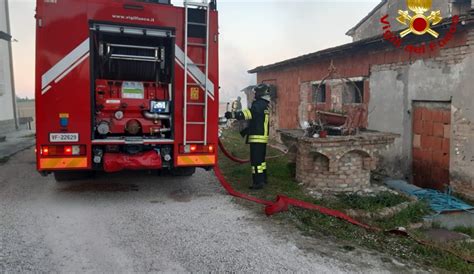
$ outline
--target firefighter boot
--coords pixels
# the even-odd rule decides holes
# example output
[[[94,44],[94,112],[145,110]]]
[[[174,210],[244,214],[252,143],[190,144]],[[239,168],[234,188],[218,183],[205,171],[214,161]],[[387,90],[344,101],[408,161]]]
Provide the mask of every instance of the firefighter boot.
[[[253,183],[251,187],[250,185],[250,189],[254,190],[258,190],[263,189],[263,188],[265,185],[265,179],[264,166],[265,165],[261,164],[257,166],[252,166],[252,175]]]

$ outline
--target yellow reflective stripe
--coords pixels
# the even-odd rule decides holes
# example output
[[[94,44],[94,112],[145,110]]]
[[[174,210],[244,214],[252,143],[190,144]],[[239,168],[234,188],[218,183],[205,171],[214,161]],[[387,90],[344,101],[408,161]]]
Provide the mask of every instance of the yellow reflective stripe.
[[[251,135],[250,134],[249,139],[257,139],[264,140],[268,140],[268,136],[258,135]]]
[[[242,111],[244,115],[245,120],[251,120],[252,118],[252,114],[250,110],[246,109]]]
[[[264,132],[264,136],[268,136],[269,124],[269,112],[267,109],[265,112]]]
[[[244,119],[247,120],[248,120],[248,114],[247,110],[242,110],[242,112],[244,115]]]
[[[256,173],[260,174],[264,173],[267,168],[265,161],[264,163],[260,164],[262,165],[257,166],[253,166],[251,167],[252,169],[252,174],[256,174]]]
[[[265,140],[259,140],[249,139],[248,142],[251,143],[259,143],[266,144],[269,142]]]
[[[250,135],[248,141],[251,143],[267,143],[269,138],[267,137],[269,136],[254,135]]]
[[[177,163],[178,166],[195,166],[210,165],[214,165],[216,162],[216,157],[213,155],[201,155],[197,156],[178,156]]]
[[[84,168],[88,167],[88,163],[87,158],[83,157],[79,157],[81,158],[44,158],[40,159],[40,168],[43,169],[57,169],[76,168]]]

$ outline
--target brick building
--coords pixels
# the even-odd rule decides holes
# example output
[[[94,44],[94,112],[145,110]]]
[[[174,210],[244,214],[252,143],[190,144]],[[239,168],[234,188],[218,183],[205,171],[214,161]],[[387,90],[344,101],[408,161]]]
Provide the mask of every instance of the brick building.
[[[437,40],[430,35],[408,35],[403,40],[402,46],[398,47],[384,38],[383,21],[390,24],[390,30],[396,34],[405,27],[396,21],[398,8],[404,10],[404,1],[384,0],[348,33],[355,40],[351,43],[253,69],[248,72],[257,74],[257,81],[274,85],[278,95],[273,104],[272,135],[277,137],[276,129],[299,129],[303,122],[314,119],[315,110],[338,110],[347,111],[356,106],[365,108],[363,124],[370,129],[400,134],[391,149],[382,155],[382,167],[389,175],[405,178],[420,186],[442,189],[444,184],[450,183],[454,190],[474,199],[474,98],[473,94],[474,78],[474,0],[433,1],[433,9],[440,9],[444,19],[432,29],[439,33]],[[341,93],[341,83],[351,81],[363,92],[359,96],[354,89],[347,95]],[[325,81],[330,67],[336,67],[337,77],[333,74]],[[459,15],[459,22],[454,21]]]

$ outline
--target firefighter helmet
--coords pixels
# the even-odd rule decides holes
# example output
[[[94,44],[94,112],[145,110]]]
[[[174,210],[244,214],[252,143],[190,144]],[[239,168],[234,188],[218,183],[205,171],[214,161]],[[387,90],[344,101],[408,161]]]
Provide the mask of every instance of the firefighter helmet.
[[[255,93],[255,97],[257,98],[261,98],[265,96],[270,96],[270,91],[271,93],[270,86],[266,84],[260,84],[254,88]]]

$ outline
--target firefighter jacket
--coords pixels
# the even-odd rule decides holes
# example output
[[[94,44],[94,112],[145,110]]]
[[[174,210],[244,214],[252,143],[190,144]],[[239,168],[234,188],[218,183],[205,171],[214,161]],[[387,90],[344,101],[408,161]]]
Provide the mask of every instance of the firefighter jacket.
[[[235,113],[235,118],[238,120],[245,120],[249,121],[249,125],[244,134],[247,135],[247,143],[259,143],[264,144],[268,143],[269,135],[269,102],[263,99],[257,99],[252,105],[251,110],[247,109]]]

